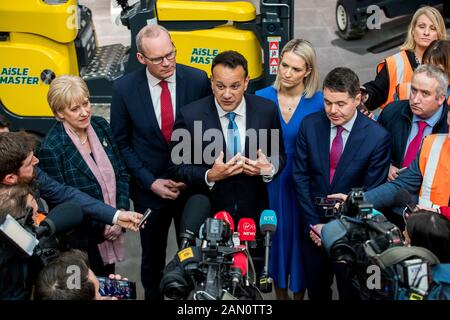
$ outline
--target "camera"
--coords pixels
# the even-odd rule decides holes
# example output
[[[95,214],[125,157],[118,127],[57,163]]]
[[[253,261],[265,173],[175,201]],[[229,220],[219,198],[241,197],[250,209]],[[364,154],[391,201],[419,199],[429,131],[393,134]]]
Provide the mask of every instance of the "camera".
[[[160,287],[165,296],[171,299],[180,300],[184,299],[191,300],[219,300],[252,299],[262,299],[258,290],[253,283],[245,284],[244,277],[247,271],[245,266],[248,258],[246,246],[233,246],[231,229],[229,224],[222,220],[211,218],[207,218],[200,233],[200,239],[197,239],[196,245],[183,248],[177,253],[172,261],[166,266]]]

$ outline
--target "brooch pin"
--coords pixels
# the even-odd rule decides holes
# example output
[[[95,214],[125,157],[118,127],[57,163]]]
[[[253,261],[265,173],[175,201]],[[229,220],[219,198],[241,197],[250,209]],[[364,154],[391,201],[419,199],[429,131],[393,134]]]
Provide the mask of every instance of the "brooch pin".
[[[108,146],[108,144],[106,140],[103,140],[103,146],[106,147]]]

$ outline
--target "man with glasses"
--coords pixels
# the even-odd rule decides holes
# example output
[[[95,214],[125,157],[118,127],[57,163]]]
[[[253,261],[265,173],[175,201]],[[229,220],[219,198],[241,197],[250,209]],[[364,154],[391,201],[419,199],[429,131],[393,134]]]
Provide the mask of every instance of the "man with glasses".
[[[180,194],[185,185],[179,182],[167,179],[166,172],[170,154],[168,146],[176,117],[183,106],[210,94],[210,84],[206,73],[197,69],[176,63],[176,49],[167,30],[160,25],[148,25],[141,29],[136,38],[137,52],[137,59],[144,67],[123,77],[114,84],[111,112],[111,127],[121,153],[131,174],[130,189],[130,196],[134,203],[135,210],[144,212],[149,208],[153,209],[145,227],[141,231],[142,258],[141,267],[141,277],[145,292],[145,299],[163,299],[162,294],[158,291],[164,265],[168,231],[173,217],[178,234],[179,220],[183,203]]]

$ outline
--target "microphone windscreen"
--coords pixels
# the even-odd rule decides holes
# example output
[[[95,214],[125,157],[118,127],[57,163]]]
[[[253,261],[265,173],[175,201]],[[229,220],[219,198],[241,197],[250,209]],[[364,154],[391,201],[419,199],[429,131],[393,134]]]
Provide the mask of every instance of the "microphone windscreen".
[[[190,231],[198,237],[198,232],[203,222],[210,216],[211,212],[211,208],[209,199],[205,195],[197,194],[190,197],[187,201],[184,207],[180,223],[180,232]]]
[[[253,219],[249,218],[241,218],[238,223],[238,232],[240,241],[255,241],[256,233],[256,225]]]
[[[49,219],[53,224],[55,229],[50,235],[54,233],[63,233],[75,228],[80,225],[83,219],[83,214],[80,206],[76,204],[68,202],[70,203],[63,203],[56,206],[49,212],[45,220],[42,221],[41,225],[45,225]]]
[[[234,233],[234,228],[235,228],[233,219],[230,214],[226,211],[218,211],[214,216],[215,219],[218,219],[227,222],[229,225],[232,233]]]
[[[239,253],[235,253],[233,257],[233,268],[238,269],[239,269],[243,277],[244,276],[245,276],[247,272],[247,257],[245,253],[243,252],[237,252]]]
[[[277,218],[275,212],[272,210],[264,210],[261,215],[260,218],[260,224],[259,222],[261,233],[265,234],[267,232],[273,233],[276,231],[277,225]]]

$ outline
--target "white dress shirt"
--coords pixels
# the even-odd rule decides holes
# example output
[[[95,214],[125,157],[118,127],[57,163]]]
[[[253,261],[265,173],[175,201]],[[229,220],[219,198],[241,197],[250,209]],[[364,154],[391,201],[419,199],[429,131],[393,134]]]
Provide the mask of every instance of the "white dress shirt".
[[[152,101],[155,114],[160,130],[161,128],[161,95],[162,89],[159,84],[161,80],[155,77],[146,69],[146,72],[150,94]],[[176,75],[174,71],[174,74],[165,80],[168,84],[168,86],[171,96],[174,118],[176,114],[176,81],[175,83]]]

